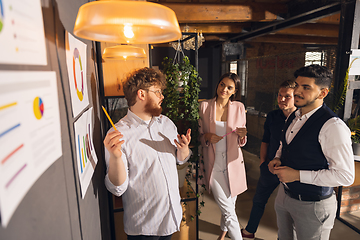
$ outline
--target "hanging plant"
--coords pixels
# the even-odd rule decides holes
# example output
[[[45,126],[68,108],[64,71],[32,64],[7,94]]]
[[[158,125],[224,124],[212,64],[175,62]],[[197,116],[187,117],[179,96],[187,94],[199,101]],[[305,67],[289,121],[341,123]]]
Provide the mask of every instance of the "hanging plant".
[[[198,123],[199,117],[199,107],[198,98],[200,91],[201,78],[195,68],[190,62],[188,57],[184,56],[181,62],[175,62],[172,58],[165,57],[162,63],[163,67],[163,72],[166,76],[167,84],[166,88],[163,92],[164,96],[163,104],[162,105],[164,109],[163,113],[173,121],[176,125],[180,134],[185,134],[189,127],[191,130],[191,141],[190,146],[193,153],[188,162],[198,163],[200,158],[198,150],[200,144],[198,140],[199,134],[199,127]],[[198,210],[196,214],[201,215],[200,207],[204,207],[204,201],[200,201]],[[187,191],[189,196],[191,190]],[[197,198],[201,195],[197,194]],[[203,176],[199,176],[201,179]]]
[[[168,117],[175,123],[180,119],[180,116],[178,115],[179,105],[180,94],[178,90],[177,90],[179,82],[179,64],[170,64],[171,60],[166,57],[163,63],[164,67],[163,72],[165,74],[167,82],[166,88],[163,92],[164,97],[162,106],[164,107],[164,114]]]
[[[200,90],[200,86],[201,78],[193,65],[191,65],[189,58],[185,56],[184,57],[181,63],[174,63],[172,59],[165,57],[163,63],[163,72],[166,76],[167,84],[166,88],[163,92],[164,96],[163,104],[164,110],[164,114],[167,116],[177,125],[179,133],[184,134],[189,127],[192,131],[191,135],[192,137],[191,146],[197,151],[196,147],[199,146],[198,140],[198,130],[199,108],[198,97]],[[193,162],[198,161],[198,156],[196,159],[192,158]],[[193,157],[198,154],[194,152]]]

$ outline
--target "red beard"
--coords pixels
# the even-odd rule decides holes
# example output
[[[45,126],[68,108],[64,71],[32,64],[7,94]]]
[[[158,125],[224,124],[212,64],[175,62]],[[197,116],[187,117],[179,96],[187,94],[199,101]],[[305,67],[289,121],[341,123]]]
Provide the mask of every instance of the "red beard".
[[[145,107],[145,112],[151,114],[151,116],[158,116],[160,115],[162,111],[162,107],[160,106],[154,101],[150,99],[149,99],[146,104]]]

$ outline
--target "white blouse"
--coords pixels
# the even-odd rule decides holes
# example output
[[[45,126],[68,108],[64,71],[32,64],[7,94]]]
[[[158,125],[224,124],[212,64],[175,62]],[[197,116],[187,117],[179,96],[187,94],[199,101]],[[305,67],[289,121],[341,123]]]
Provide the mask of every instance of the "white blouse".
[[[215,157],[214,170],[217,171],[221,171],[225,170],[227,166],[226,157],[226,136],[225,137],[218,142],[217,142],[215,146],[216,152]],[[226,135],[226,121],[216,121],[216,135],[221,136],[222,136]]]

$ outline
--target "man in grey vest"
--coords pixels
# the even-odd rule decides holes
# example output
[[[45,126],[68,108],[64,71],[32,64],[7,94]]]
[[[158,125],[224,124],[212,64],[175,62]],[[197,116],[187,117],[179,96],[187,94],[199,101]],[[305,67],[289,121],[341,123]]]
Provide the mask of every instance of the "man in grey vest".
[[[291,114],[284,126],[280,146],[274,158],[268,165],[271,172],[277,175],[281,183],[282,183],[275,201],[275,207],[277,218],[279,240],[288,240],[292,239],[303,240],[328,239],[335,220],[337,205],[336,197],[334,193],[333,187],[351,185],[354,180],[354,161],[351,143],[351,133],[345,123],[324,104],[324,99],[328,94],[332,79],[332,73],[325,67],[318,65],[311,65],[299,69],[294,73],[296,85],[294,92],[295,104],[299,109]]]

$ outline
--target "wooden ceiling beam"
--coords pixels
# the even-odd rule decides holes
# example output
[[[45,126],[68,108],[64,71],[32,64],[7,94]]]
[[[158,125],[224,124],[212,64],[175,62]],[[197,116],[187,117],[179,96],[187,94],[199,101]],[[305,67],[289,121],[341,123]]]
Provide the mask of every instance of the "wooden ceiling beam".
[[[161,3],[161,4],[170,8],[175,12],[179,23],[200,23],[223,22],[233,22],[256,21],[272,21],[278,18],[277,14],[282,13],[286,13],[287,9],[286,4],[265,4],[267,3],[255,4],[251,3],[247,4],[236,4],[228,3],[230,4],[192,3],[165,3]]]
[[[252,31],[235,36],[229,39],[231,41],[246,41],[252,38],[256,38],[257,37],[262,36],[282,30],[314,21],[324,17],[333,15],[334,13],[338,13],[341,9],[341,3],[333,3],[311,11],[307,13],[301,14],[287,19],[283,21],[278,21],[259,28],[253,29]]]
[[[333,45],[337,45],[338,41],[338,38],[334,37],[321,37],[315,36],[317,37],[311,36],[303,36],[285,35],[275,34],[273,35],[269,35],[253,38],[248,42],[259,42],[278,43],[282,43],[303,44],[316,44]]]
[[[205,43],[211,41],[222,42],[227,40],[228,38],[227,36],[223,35],[206,35],[204,36],[205,38]]]
[[[340,13],[338,13],[331,15],[314,21],[311,22],[317,23],[334,24],[339,24],[340,20]]]
[[[295,35],[315,36],[332,37],[336,37],[337,39],[339,32],[339,26],[334,24],[313,23],[305,23],[307,24],[300,25],[282,30],[277,31],[276,34]]]
[[[312,23],[307,23],[301,25],[277,31],[276,34],[293,35],[320,36],[329,37],[338,37],[339,26],[334,24]],[[240,33],[245,27],[249,27],[251,23],[213,23],[201,24],[192,23],[188,24],[180,24],[181,31],[184,32],[188,31],[189,32],[197,32],[202,31],[203,34],[223,34]]]
[[[218,34],[218,33],[222,34],[241,33],[243,29],[246,25],[239,23],[215,23],[203,24],[199,23],[199,24],[194,23],[191,23],[187,24],[180,24],[180,28],[182,32],[187,32],[185,31],[192,32],[200,32],[200,31],[204,34]]]

